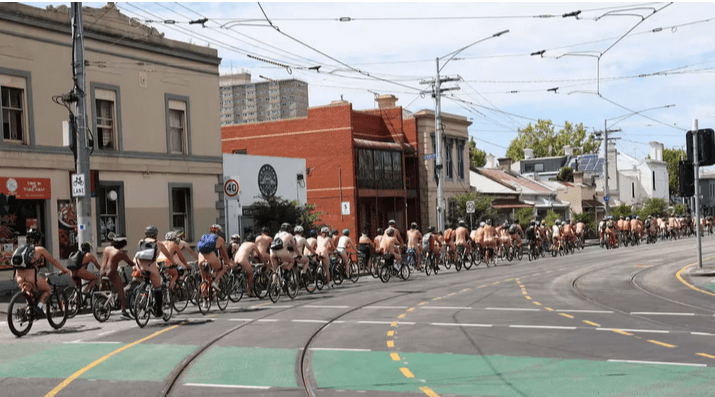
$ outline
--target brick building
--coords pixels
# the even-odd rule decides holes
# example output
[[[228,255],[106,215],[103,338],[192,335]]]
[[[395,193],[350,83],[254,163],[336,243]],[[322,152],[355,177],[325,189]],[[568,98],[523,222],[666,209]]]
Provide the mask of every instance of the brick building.
[[[316,204],[316,210],[325,212],[321,219],[322,223],[337,229],[350,228],[352,237],[358,237],[358,231],[365,229],[372,237],[378,227],[386,227],[389,219],[395,219],[400,229],[404,231],[409,222],[419,221],[418,172],[418,159],[416,155],[415,132],[409,140],[404,127],[403,109],[395,105],[397,98],[391,95],[378,97],[379,109],[355,111],[348,101],[335,101],[327,106],[308,108],[308,117],[293,119],[222,127],[222,145],[224,153],[239,153],[285,157],[300,157],[306,159],[306,166],[308,203]]]

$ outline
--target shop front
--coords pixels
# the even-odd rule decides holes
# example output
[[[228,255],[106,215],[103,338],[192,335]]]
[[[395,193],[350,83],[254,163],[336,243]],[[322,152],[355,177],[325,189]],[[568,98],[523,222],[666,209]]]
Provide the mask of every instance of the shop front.
[[[29,228],[36,228],[47,235],[48,231],[44,230],[49,214],[45,213],[47,207],[46,200],[51,200],[51,184],[49,178],[40,178],[0,177],[0,270],[12,269],[10,259],[13,251],[21,244],[25,244],[25,236]]]

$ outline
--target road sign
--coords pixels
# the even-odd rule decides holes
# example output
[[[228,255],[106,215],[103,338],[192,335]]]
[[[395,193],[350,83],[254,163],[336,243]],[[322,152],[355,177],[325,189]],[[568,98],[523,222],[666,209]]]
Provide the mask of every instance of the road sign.
[[[604,201],[607,202],[611,199],[610,198],[609,196],[604,196]]]
[[[344,215],[350,215],[350,202],[342,202],[341,205],[341,214]]]
[[[427,159],[432,159],[436,158],[436,155],[434,154],[428,154],[424,155],[424,158]]]
[[[71,180],[72,197],[84,197],[86,193],[85,190],[85,182],[83,174],[73,174]]]
[[[467,201],[466,204],[466,212],[469,214],[471,214],[475,212],[475,202],[473,201]]]
[[[227,197],[235,197],[238,195],[240,187],[236,179],[229,179],[225,182],[224,187],[224,192]]]

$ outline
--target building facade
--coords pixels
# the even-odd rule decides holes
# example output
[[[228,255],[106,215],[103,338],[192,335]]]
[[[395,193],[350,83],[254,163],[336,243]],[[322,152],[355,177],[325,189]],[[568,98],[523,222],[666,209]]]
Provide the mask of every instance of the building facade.
[[[351,103],[344,101],[334,101],[331,105],[308,108],[308,117],[293,119],[222,127],[223,153],[234,153],[297,158],[306,158],[307,199],[309,204],[314,204],[317,211],[323,212],[320,222],[335,229],[348,228],[355,237],[359,231],[365,230],[373,236],[377,228],[387,226],[389,219],[395,219],[400,229],[404,230],[408,222],[417,220],[419,212],[419,198],[417,189],[418,161],[414,147],[408,143],[403,122],[403,109],[395,104],[396,98],[391,96],[377,109],[361,111],[353,110]]]
[[[303,117],[308,117],[308,83],[296,79],[276,80],[269,80],[261,82],[252,82],[250,72],[220,76],[220,94],[221,126],[251,123]]]
[[[663,144],[656,142],[650,142],[651,149],[649,158],[640,160],[616,150],[609,150],[609,195],[613,198],[611,206],[622,204],[639,205],[648,199],[659,198],[669,202],[669,188],[667,164],[663,159]]]
[[[110,3],[103,9],[84,8],[86,81],[87,121],[91,136],[91,179],[87,193],[92,195],[92,215],[90,226],[95,250],[99,253],[112,235],[127,235],[131,247],[142,237],[145,226],[155,224],[162,234],[171,229],[184,228],[189,241],[194,241],[218,218],[216,186],[222,177],[220,129],[218,113],[219,60],[216,50],[166,39],[155,29],[139,24],[120,13]],[[70,177],[75,169],[73,153],[63,143],[62,124],[69,118],[67,109],[53,102],[52,96],[65,94],[72,86],[72,44],[69,8],[65,6],[43,9],[15,3],[1,3],[0,11],[0,80],[3,134],[0,138],[0,201],[5,201],[0,218],[0,245],[4,255],[20,242],[30,226],[37,226],[45,235],[44,244],[55,258],[65,258],[76,246],[76,219],[74,201],[71,196]]]

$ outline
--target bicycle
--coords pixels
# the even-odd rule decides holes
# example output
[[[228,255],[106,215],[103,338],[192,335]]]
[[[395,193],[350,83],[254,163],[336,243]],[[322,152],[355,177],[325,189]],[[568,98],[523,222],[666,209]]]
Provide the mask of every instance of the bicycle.
[[[154,310],[154,289],[150,279],[150,271],[141,270],[142,282],[137,288],[133,301],[135,321],[140,328],[145,327],[153,313],[156,317],[160,317]],[[162,309],[161,318],[165,323],[170,320],[172,313],[171,295],[168,290],[166,283],[166,278],[161,286],[162,296]],[[161,278],[164,278],[163,273]]]
[[[416,266],[416,252],[415,248],[408,248],[405,253],[405,258],[404,256],[403,262],[407,265],[410,272],[413,272]]]
[[[439,270],[439,265],[436,256],[434,252],[430,251],[424,256],[422,269],[428,277],[431,271],[433,272],[436,276]]]
[[[200,265],[203,267],[204,271],[208,273],[209,277],[207,280],[202,280],[200,287],[200,293],[198,305],[200,311],[203,315],[207,314],[211,305],[211,303],[215,298],[218,309],[222,311],[226,309],[229,300],[228,295],[226,292],[226,278],[222,277],[216,285],[211,281],[214,281],[214,276],[209,262],[204,262]]]
[[[357,282],[360,276],[360,272],[359,268],[358,263],[353,260],[353,252],[347,253],[348,259],[348,264],[347,268],[343,268],[349,272],[346,276],[346,278],[349,278],[353,283]]]
[[[112,310],[121,310],[121,301],[117,292],[113,290],[109,277],[103,276],[100,280],[99,286],[100,284],[99,290],[93,293],[93,297],[92,312],[95,319],[100,323],[105,322],[109,319]],[[125,296],[125,301],[129,301]],[[124,272],[119,273],[124,275]],[[126,278],[125,274],[123,278]]]
[[[79,312],[85,308],[93,308],[93,297],[94,293],[97,289],[96,285],[91,288],[88,292],[83,292],[83,288],[88,284],[87,280],[82,280],[79,286],[75,285],[69,286],[65,288],[64,292],[68,299],[68,318],[74,318]]]
[[[254,277],[253,290],[254,296],[261,300],[265,298],[268,294],[268,287],[270,282],[269,275],[270,271],[270,267],[264,263],[258,263],[254,265],[252,264],[254,267]]]
[[[320,265],[321,269],[323,264],[316,261],[317,255],[308,255],[309,262],[308,260],[307,268],[303,269],[301,264],[299,264],[299,269],[301,270],[299,279],[299,288],[304,287],[309,294],[313,294],[316,289],[322,289],[324,283],[322,279],[317,276],[317,270]]]
[[[179,313],[183,312],[187,308],[188,304],[191,299],[191,293],[186,283],[185,278],[186,269],[182,266],[177,267],[178,278],[175,283],[174,288],[170,291],[172,303],[173,308]]]
[[[226,285],[227,283],[228,296],[230,301],[235,303],[239,302],[242,298],[246,290],[247,276],[245,272],[239,265],[229,271],[225,276],[227,278]]]
[[[394,265],[395,257],[390,255],[386,258],[385,258],[380,270],[380,278],[383,283],[387,283],[392,276],[399,276],[403,281],[408,279],[410,274],[409,269],[405,263],[401,263],[399,269],[396,269]]]
[[[31,294],[21,291],[15,294],[10,301],[7,312],[7,322],[10,329],[13,334],[18,337],[22,337],[28,333],[32,326],[34,321],[41,318],[37,310],[37,302],[43,293],[36,288],[34,288]],[[68,317],[68,302],[64,292],[57,287],[49,277],[62,275],[62,271],[41,274],[46,277],[51,289],[46,305],[46,317],[50,326],[54,329],[59,329],[63,327]]]

